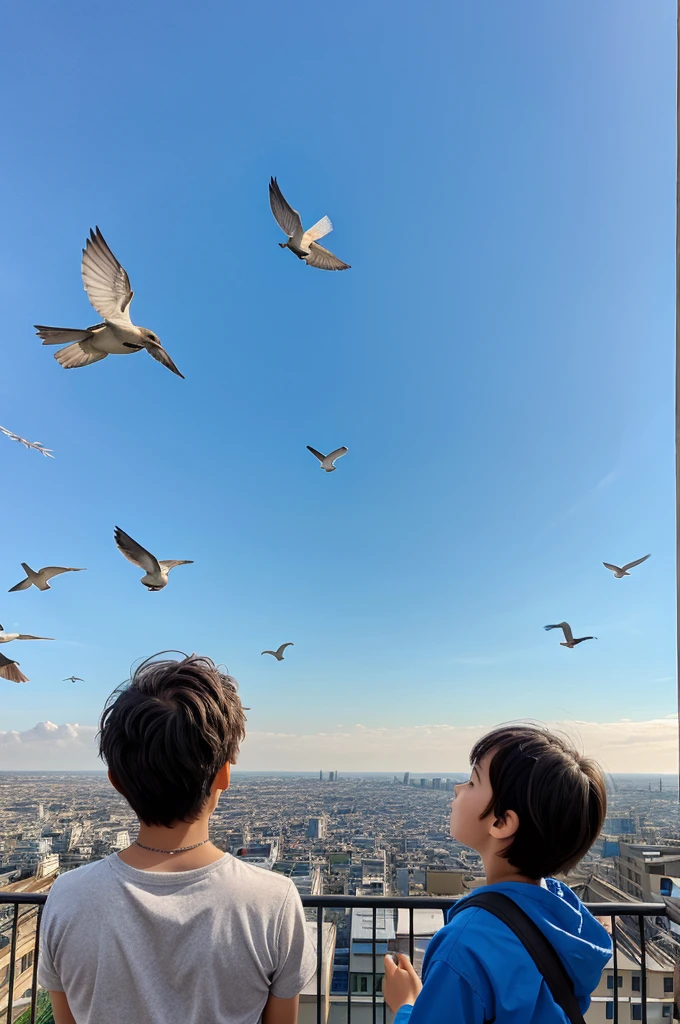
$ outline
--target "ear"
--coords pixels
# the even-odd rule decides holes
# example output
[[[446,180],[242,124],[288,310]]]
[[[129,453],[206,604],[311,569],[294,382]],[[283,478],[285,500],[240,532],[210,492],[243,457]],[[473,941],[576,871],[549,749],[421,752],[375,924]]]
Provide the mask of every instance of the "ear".
[[[218,790],[223,791],[228,790],[230,783],[230,772],[231,766],[228,761],[218,772],[213,783],[213,787]]]
[[[500,840],[507,840],[512,838],[516,833],[519,827],[519,818],[516,812],[512,810],[508,810],[502,818],[495,819],[489,829],[489,834],[492,838]]]
[[[117,784],[113,777],[110,769],[109,769],[107,775],[108,773],[108,779],[111,785],[120,793],[121,793],[120,787]]]

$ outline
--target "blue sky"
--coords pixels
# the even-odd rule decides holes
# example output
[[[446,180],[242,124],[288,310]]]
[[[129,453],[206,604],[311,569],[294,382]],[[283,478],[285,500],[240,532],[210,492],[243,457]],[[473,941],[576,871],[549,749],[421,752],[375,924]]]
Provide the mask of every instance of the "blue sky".
[[[5,121],[0,289],[4,315],[0,424],[54,448],[54,462],[0,438],[4,484],[0,593],[21,579],[20,562],[87,566],[88,572],[58,578],[49,593],[4,594],[0,620],[8,629],[57,637],[58,643],[4,646],[32,681],[26,687],[3,683],[0,730],[29,730],[38,722],[95,724],[105,698],[137,658],[167,647],[209,653],[239,677],[252,731],[310,735],[360,723],[370,729],[440,724],[465,727],[521,717],[601,723],[660,720],[675,710],[673,446],[675,10],[672,3],[573,2],[386,4],[122,4],[105,8],[77,1],[64,7],[45,2],[15,6],[7,15],[2,69]],[[33,323],[79,327],[98,322],[80,282],[80,248],[96,223],[132,278],[134,321],[154,329],[187,379],[177,379],[144,353],[66,372],[34,335]],[[311,270],[282,249],[266,194],[271,173],[308,224],[327,213],[336,226],[327,244],[353,267],[340,275]],[[115,523],[163,558],[191,558],[162,593],[148,594],[112,542]],[[564,619],[600,639],[569,652],[542,625]],[[307,446],[351,449],[332,476],[321,473]],[[616,582],[600,563],[629,561],[650,551],[654,556],[629,579]],[[281,665],[259,653],[288,639],[295,643]],[[87,679],[76,687],[60,680],[73,673]]]

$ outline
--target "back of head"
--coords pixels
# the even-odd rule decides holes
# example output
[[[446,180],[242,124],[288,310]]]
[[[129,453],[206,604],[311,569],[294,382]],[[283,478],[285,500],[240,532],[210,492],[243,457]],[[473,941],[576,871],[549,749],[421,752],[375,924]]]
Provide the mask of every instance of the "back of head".
[[[245,717],[235,679],[219,671],[209,658],[193,655],[179,660],[147,660],[138,667],[130,681],[117,689],[108,700],[100,721],[99,752],[109,769],[113,781],[142,822],[149,825],[169,826],[176,822],[197,820],[210,794],[211,787],[218,772],[227,762],[235,763],[245,732]]]
[[[470,761],[473,765],[490,754],[489,775],[493,798],[484,815],[491,813],[498,819],[512,809],[517,814],[520,826],[502,855],[527,877],[537,879],[568,871],[581,860],[601,831],[606,813],[606,787],[603,773],[596,762],[579,754],[569,741],[539,726],[510,725],[499,727],[480,739],[471,750]]]

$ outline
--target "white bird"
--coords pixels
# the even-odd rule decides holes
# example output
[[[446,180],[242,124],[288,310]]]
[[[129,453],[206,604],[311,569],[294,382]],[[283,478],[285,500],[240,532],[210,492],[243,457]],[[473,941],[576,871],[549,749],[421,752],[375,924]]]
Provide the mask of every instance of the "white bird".
[[[596,637],[590,636],[579,638],[574,638],[570,625],[566,621],[558,624],[546,625],[544,630],[562,629],[565,637],[565,642],[561,642],[560,645],[572,649],[577,645],[587,640],[596,639]]]
[[[83,330],[34,325],[45,346],[73,342],[55,353],[55,357],[63,368],[81,367],[105,358],[109,354],[129,354],[145,348],[149,354],[177,375],[183,377],[154,332],[132,324],[129,308],[133,295],[128,275],[111,251],[97,226],[87,239],[82,258],[82,277],[84,286],[91,304],[103,319],[103,322]]]
[[[0,644],[7,643],[17,640],[54,640],[54,638],[49,638],[31,635],[16,633],[8,633],[4,631],[4,627],[0,624]]]
[[[71,681],[73,684],[77,681],[85,681],[80,677],[70,676],[72,677],[67,677],[62,681]]]
[[[289,646],[294,646],[293,642],[289,642],[281,645],[276,651],[268,650],[261,652],[262,655],[267,654],[273,656],[278,661],[284,660],[283,651]]]
[[[350,265],[344,263],[328,250],[317,244],[317,240],[331,232],[334,228],[329,218],[325,216],[305,232],[299,212],[293,209],[284,198],[278,185],[276,178],[271,177],[269,187],[270,204],[274,217],[281,228],[288,236],[288,242],[278,243],[281,248],[288,248],[300,259],[305,261],[310,266],[330,271],[349,269]]]
[[[147,550],[134,540],[118,526],[114,528],[114,539],[121,553],[132,563],[145,570],[145,576],[141,578],[141,583],[150,591],[158,591],[164,588],[168,583],[168,574],[171,569],[181,564],[193,564],[193,560],[159,560]]]
[[[11,682],[20,683],[28,682],[30,680],[19,669],[19,663],[6,657],[0,653],[0,677],[4,678]],[[16,633],[5,633],[3,625],[0,625],[0,644],[7,643],[17,640],[53,640],[53,638],[48,638]]]
[[[348,448],[344,446],[337,449],[326,456],[312,447],[307,445],[307,449],[319,460],[322,469],[327,472],[334,472],[337,467],[333,464],[336,460],[348,453]]]
[[[78,568],[69,568],[49,566],[36,571],[32,570],[26,563],[20,563],[27,577],[7,592],[14,592],[29,589],[31,585],[42,591],[52,589],[47,581],[56,576],[67,572],[78,571],[86,571],[86,569]]]
[[[628,570],[646,561],[650,557],[650,553],[648,555],[619,567],[609,563],[603,562],[603,565],[614,573],[615,578],[620,579],[625,576],[629,576],[630,574]]]
[[[15,683],[24,683],[30,681],[19,669],[19,663],[6,657],[0,653],[0,677]]]
[[[0,431],[14,441],[21,443],[28,449],[33,449],[39,451],[45,456],[51,458],[55,457],[51,454],[52,450],[47,448],[38,442],[30,442],[11,431],[1,426],[0,427]]]

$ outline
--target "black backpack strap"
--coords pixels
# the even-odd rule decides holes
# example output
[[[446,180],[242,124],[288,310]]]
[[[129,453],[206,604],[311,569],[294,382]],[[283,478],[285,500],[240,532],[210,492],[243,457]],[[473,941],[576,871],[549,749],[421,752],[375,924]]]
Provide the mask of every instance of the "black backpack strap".
[[[573,989],[572,982],[559,956],[552,945],[540,929],[526,913],[510,897],[498,892],[480,892],[459,901],[449,913],[449,920],[458,913],[466,909],[475,907],[483,909],[494,915],[513,931],[532,958],[538,970],[542,975],[556,1004],[562,1008],[572,1024],[586,1024]]]

